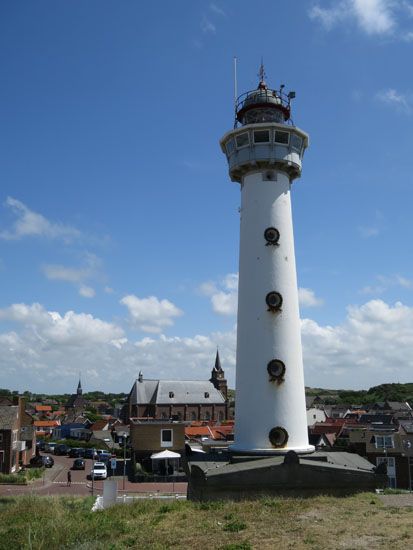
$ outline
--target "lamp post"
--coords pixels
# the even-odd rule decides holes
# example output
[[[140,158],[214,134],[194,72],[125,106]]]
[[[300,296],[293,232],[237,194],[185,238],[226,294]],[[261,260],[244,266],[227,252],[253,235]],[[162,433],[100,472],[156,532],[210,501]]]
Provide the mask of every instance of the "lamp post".
[[[120,435],[122,435],[124,452],[123,455],[123,490],[125,490],[126,469],[126,446],[127,434],[128,433],[124,432]]]

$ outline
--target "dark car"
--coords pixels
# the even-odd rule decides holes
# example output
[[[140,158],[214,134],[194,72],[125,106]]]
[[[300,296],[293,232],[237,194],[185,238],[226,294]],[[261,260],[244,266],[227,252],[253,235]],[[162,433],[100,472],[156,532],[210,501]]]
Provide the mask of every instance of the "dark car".
[[[85,453],[85,449],[83,448],[72,448],[71,450],[70,448],[69,457],[71,458],[75,458],[84,457]]]
[[[112,456],[111,453],[103,452],[102,452],[98,454],[98,460],[101,462],[106,463],[104,464],[108,463]]]
[[[54,450],[54,454],[57,455],[64,456],[62,455],[67,455],[70,450],[70,448],[68,445],[64,444],[57,444]]]
[[[36,448],[41,451],[44,451],[45,449],[45,441],[42,439],[41,439],[36,442]]]
[[[85,460],[81,458],[78,458],[74,460],[72,468],[74,470],[85,470]]]
[[[51,468],[54,464],[54,460],[52,456],[48,455],[37,455],[30,460],[30,465],[33,467],[47,467]]]
[[[89,449],[85,449],[85,452],[84,457],[86,458],[93,459],[97,459],[98,457],[98,455],[95,449],[87,448]]]

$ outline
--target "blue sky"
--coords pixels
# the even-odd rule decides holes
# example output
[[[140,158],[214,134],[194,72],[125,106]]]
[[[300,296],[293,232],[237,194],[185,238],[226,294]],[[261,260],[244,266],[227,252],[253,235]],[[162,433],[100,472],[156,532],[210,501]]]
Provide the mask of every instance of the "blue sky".
[[[311,386],[358,388],[394,381],[410,381],[413,363],[412,161],[413,82],[410,68],[413,44],[413,2],[401,0],[361,0],[270,2],[180,0],[176,2],[26,1],[4,0],[0,5],[0,388],[56,392],[73,391],[80,370],[85,390],[128,391],[141,368],[146,378],[208,378],[217,345],[230,383],[234,386],[236,306],[240,187],[230,182],[218,139],[233,126],[232,56],[238,56],[239,94],[256,86],[259,63],[263,55],[269,85],[276,87],[282,82],[298,93],[293,106],[293,122],[311,135],[301,178],[292,188],[306,383]]]

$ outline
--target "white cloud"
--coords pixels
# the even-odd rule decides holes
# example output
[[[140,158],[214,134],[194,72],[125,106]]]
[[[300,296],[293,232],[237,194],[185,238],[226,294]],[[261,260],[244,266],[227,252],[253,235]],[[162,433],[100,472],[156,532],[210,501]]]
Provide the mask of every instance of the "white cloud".
[[[215,333],[184,338],[160,336],[143,338],[134,343],[128,340],[120,326],[96,318],[88,314],[69,312],[62,314],[48,311],[40,304],[16,304],[0,310],[0,321],[17,324],[17,330],[0,333],[0,387],[14,389],[47,392],[71,392],[76,387],[79,369],[81,371],[84,390],[129,391],[140,370],[146,378],[183,379],[193,379],[208,380],[214,362],[216,347],[219,347],[222,363],[233,387],[235,356],[235,329],[225,333]]]
[[[84,285],[81,285],[79,289],[79,294],[84,297],[89,298],[93,298],[95,295],[95,291],[92,287]]]
[[[40,304],[35,303],[31,305],[21,304],[14,304],[7,308],[0,309],[0,320],[15,322],[22,325],[26,331],[26,335],[33,337],[45,346],[64,345],[87,346],[91,344],[110,342],[113,338],[119,338],[123,336],[123,329],[113,324],[105,322],[88,314],[82,313],[78,314],[72,311],[68,311],[62,317],[58,312],[48,311]]]
[[[79,230],[70,226],[52,222],[48,220],[42,215],[29,209],[25,204],[14,198],[8,197],[5,204],[13,213],[16,219],[11,228],[6,230],[0,231],[0,238],[4,240],[18,240],[27,237],[43,237],[51,239],[60,239],[67,242],[80,238],[81,234]]]
[[[317,4],[312,7],[308,13],[310,19],[318,21],[328,30],[339,24],[353,20],[360,28],[363,31],[369,35],[384,35],[391,34],[395,29],[397,24],[395,12],[398,6],[394,0],[342,0],[333,2],[328,8],[324,8]]]
[[[200,285],[199,289],[202,294],[210,298],[212,306],[214,312],[218,314],[227,316],[232,315],[236,315],[237,311],[238,297],[238,274],[234,273],[229,273],[220,282],[208,281]]]
[[[226,16],[226,14],[224,10],[216,4],[214,3],[210,3],[209,7],[211,11],[218,15],[222,16]]]
[[[316,296],[313,290],[306,288],[299,288],[298,291],[299,300],[300,306],[305,307],[317,307],[323,305],[324,301],[320,298],[316,297]]]
[[[412,110],[413,103],[411,94],[407,95],[399,92],[392,88],[388,88],[390,89],[379,91],[376,95],[376,99],[381,102],[394,108],[401,112],[407,114],[411,114]]]
[[[17,329],[0,333],[0,386],[12,389],[52,392],[69,392],[76,386],[78,371],[82,371],[84,389],[128,392],[140,369],[146,378],[183,379],[208,379],[218,344],[223,365],[231,387],[234,387],[235,343],[235,328],[228,332],[186,337],[147,336],[134,343],[127,339],[121,327],[86,314],[69,311],[64,314],[48,311],[40,304],[16,304],[0,310],[0,321],[17,324]],[[350,306],[343,322],[334,326],[322,325],[310,319],[302,319],[302,333],[306,384],[319,387],[369,387],[385,382],[410,381],[413,364],[413,308],[399,303],[391,305],[381,300],[372,300],[360,306]]]
[[[150,296],[146,298],[139,298],[134,295],[127,295],[120,300],[120,303],[126,306],[129,310],[130,320],[135,327],[145,332],[154,333],[160,333],[164,327],[168,327],[173,325],[175,317],[181,316],[183,312],[169,300],[164,299],[160,300],[154,296]]]
[[[200,24],[202,32],[205,34],[215,34],[216,32],[216,27],[213,22],[204,15],[201,20],[201,24]]]
[[[372,300],[361,306],[348,306],[347,318],[342,324],[335,326],[321,326],[311,319],[302,320],[302,334],[307,384],[335,387],[362,387],[366,388],[385,382],[410,381],[413,364],[413,309],[398,302],[393,307],[380,300]]]
[[[86,256],[85,265],[80,268],[76,268],[54,264],[47,264],[42,267],[42,271],[49,280],[54,280],[72,283],[78,287],[79,294],[84,297],[91,298],[95,296],[95,290],[84,282],[96,276],[101,265],[101,261],[95,254],[87,253]]]
[[[407,278],[398,274],[390,276],[376,275],[376,282],[372,285],[367,285],[361,289],[361,293],[364,294],[377,295],[382,294],[392,287],[396,287],[398,286],[407,289],[413,289],[413,280]]]

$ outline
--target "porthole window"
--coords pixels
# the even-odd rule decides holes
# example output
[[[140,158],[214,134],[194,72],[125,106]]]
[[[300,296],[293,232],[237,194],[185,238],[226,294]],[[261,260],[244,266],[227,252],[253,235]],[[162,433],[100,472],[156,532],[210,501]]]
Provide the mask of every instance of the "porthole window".
[[[269,143],[270,141],[270,134],[269,130],[260,130],[258,131],[254,131],[254,143]]]
[[[267,242],[266,244],[269,245],[277,245],[280,237],[280,233],[279,232],[276,228],[272,227],[268,227],[265,231],[264,233],[264,237]]]
[[[269,435],[269,439],[272,446],[276,448],[280,448],[285,447],[288,441],[288,433],[284,428],[280,427],[275,427],[270,430]]]
[[[292,149],[296,150],[297,152],[301,152],[301,150],[303,142],[302,138],[294,134],[292,134],[291,137],[291,143]]]
[[[249,136],[248,132],[243,132],[245,133],[238,134],[236,137],[236,142],[237,148],[241,148],[249,145]]]
[[[267,294],[265,300],[269,311],[278,311],[281,309],[283,300],[281,294],[277,292],[273,291]]]
[[[231,139],[226,142],[225,146],[227,154],[227,155],[231,155],[235,148],[235,143],[233,139]]]
[[[268,363],[267,367],[267,371],[270,377],[270,380],[276,380],[281,381],[283,378],[285,374],[286,369],[285,365],[281,360],[277,359],[273,359]]]

